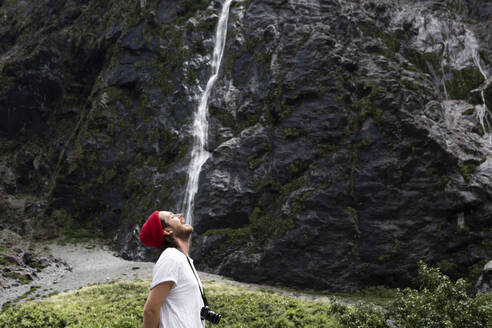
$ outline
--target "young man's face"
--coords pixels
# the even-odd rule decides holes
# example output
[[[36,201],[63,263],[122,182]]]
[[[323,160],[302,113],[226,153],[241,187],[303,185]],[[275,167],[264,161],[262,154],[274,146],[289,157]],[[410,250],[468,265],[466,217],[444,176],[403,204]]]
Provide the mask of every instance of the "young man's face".
[[[164,221],[166,225],[166,229],[168,229],[172,230],[176,237],[181,238],[186,238],[190,236],[193,231],[193,227],[190,225],[185,223],[185,219],[181,213],[177,214],[170,213],[172,214],[165,216]]]

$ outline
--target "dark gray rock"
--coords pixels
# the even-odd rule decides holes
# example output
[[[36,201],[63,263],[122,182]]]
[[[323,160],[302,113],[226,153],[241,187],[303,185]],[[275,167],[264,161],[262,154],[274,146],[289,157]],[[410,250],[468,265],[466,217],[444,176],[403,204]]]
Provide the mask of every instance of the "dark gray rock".
[[[180,1],[174,0],[163,0],[159,2],[158,11],[158,17],[159,23],[164,25],[172,23],[178,16],[178,13],[183,10],[180,4]]]
[[[492,292],[492,261],[489,261],[484,267],[481,272],[480,276],[477,282],[475,287],[477,291],[477,293],[481,293],[484,294]]]
[[[208,150],[212,155],[202,169],[195,206],[192,256],[200,269],[227,275],[237,279],[319,289],[354,290],[370,285],[409,286],[420,259],[441,267],[454,278],[468,274],[468,269],[492,255],[485,247],[492,238],[490,227],[492,172],[490,143],[484,137],[487,129],[479,115],[482,89],[489,107],[490,87],[475,63],[490,77],[490,18],[487,1],[462,1],[459,9],[443,1],[289,1],[255,0],[232,4],[228,35],[220,76],[210,98]],[[0,182],[5,192],[3,207],[15,217],[20,215],[7,200],[32,195],[38,200],[21,206],[24,213],[42,213],[46,227],[53,227],[55,214],[66,213],[70,229],[82,228],[109,237],[124,258],[155,259],[156,253],[142,246],[138,239],[139,228],[154,209],[182,210],[192,142],[193,113],[209,76],[215,28],[221,2],[187,2],[164,0],[140,6],[139,2],[51,2],[28,6],[1,6],[0,15],[0,131]],[[480,48],[460,48],[473,32]],[[453,51],[441,57],[445,42]]]

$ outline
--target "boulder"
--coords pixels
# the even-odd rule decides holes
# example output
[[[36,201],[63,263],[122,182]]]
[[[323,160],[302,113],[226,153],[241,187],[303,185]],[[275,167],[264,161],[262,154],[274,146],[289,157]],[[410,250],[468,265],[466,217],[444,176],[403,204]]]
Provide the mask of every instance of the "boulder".
[[[483,268],[480,275],[478,280],[475,286],[477,293],[485,294],[487,293],[491,293],[492,291],[492,261],[489,261]]]

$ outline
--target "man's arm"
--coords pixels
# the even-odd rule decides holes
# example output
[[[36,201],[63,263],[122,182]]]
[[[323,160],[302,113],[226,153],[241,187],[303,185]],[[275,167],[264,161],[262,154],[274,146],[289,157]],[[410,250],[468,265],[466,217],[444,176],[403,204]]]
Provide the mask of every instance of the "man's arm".
[[[143,324],[144,328],[155,328],[158,326],[160,318],[160,309],[163,303],[167,297],[175,282],[170,281],[166,281],[154,287],[150,292],[144,307],[143,316]]]

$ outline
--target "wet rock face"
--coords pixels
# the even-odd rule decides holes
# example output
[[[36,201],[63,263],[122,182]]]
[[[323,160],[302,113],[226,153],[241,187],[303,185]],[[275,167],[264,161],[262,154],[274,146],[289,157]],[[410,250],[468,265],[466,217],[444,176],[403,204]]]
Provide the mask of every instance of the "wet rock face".
[[[466,2],[469,8],[471,9],[472,13],[482,21],[489,21],[492,16],[492,5],[489,1],[483,0],[467,0]]]
[[[223,78],[216,89],[211,105],[212,121],[213,158],[204,166],[197,201],[197,236],[194,240],[194,252],[202,268],[248,281],[271,282],[304,287],[336,289],[356,289],[367,284],[405,285],[410,283],[418,258],[436,264],[452,275],[460,274],[458,268],[489,256],[479,244],[490,239],[490,225],[482,214],[490,212],[490,181],[478,172],[488,170],[485,163],[490,147],[478,118],[476,105],[483,105],[481,98],[474,106],[464,101],[470,91],[481,86],[484,79],[471,58],[464,56],[464,49],[450,48],[460,65],[455,76],[442,76],[439,58],[431,59],[433,46],[429,41],[433,32],[424,31],[412,17],[418,15],[426,17],[422,22],[444,30],[461,28],[448,22],[449,12],[426,4],[416,9],[403,2],[398,6],[383,1],[348,5],[335,2],[293,2],[283,5],[265,1],[252,1],[249,7],[232,12],[243,20],[232,20],[241,32],[228,39]],[[460,77],[464,71],[478,71],[477,79]],[[490,63],[480,60],[483,70],[488,72]],[[443,90],[457,90],[446,100]],[[233,138],[227,137],[233,130],[242,130]],[[456,63],[442,61],[442,65],[453,67]]]
[[[483,294],[492,292],[492,261],[486,264],[483,269],[478,280],[476,285],[476,289],[478,293],[483,293]]]
[[[403,286],[410,283],[419,259],[438,266],[452,276],[466,275],[468,269],[490,257],[491,232],[491,145],[487,137],[487,112],[482,110],[490,97],[491,50],[487,28],[490,24],[487,1],[461,1],[462,11],[449,2],[418,1],[290,1],[256,0],[232,3],[221,74],[209,101],[209,150],[212,155],[202,169],[195,208],[192,256],[199,268],[243,280],[321,289],[352,290],[369,285]],[[54,1],[1,6],[0,103],[0,152],[0,181],[7,201],[33,197],[50,202],[39,210],[47,227],[56,225],[61,216],[67,228],[101,232],[112,239],[124,258],[154,259],[156,254],[138,243],[139,228],[154,209],[181,210],[192,144],[193,112],[210,73],[209,65],[221,2],[164,0],[139,2]],[[41,25],[41,17],[51,17],[50,24]]]

